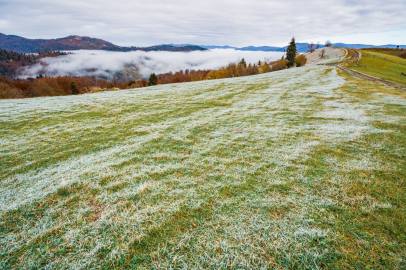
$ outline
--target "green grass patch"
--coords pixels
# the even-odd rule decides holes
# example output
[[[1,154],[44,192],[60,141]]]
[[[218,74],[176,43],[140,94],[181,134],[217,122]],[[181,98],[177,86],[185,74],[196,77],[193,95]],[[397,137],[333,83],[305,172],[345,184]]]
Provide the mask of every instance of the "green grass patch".
[[[361,60],[352,66],[348,67],[350,68],[369,75],[398,83],[402,84],[406,84],[406,76],[401,73],[406,74],[406,60],[399,57],[388,55],[381,53],[366,51],[362,51],[362,55]]]

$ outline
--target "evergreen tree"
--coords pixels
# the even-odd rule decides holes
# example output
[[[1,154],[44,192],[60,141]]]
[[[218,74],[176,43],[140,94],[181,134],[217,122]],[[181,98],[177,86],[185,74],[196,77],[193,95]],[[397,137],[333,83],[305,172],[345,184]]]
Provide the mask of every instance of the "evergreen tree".
[[[76,95],[79,94],[79,91],[74,81],[71,81],[70,83],[70,87],[71,93],[72,95]]]
[[[155,73],[152,73],[149,78],[149,80],[148,85],[150,86],[157,85],[158,81],[158,78]]]
[[[247,65],[244,58],[243,57],[239,64],[240,65],[244,66],[246,69]]]
[[[131,87],[131,85],[135,84],[135,81],[131,80],[130,79],[127,85],[129,87]]]
[[[295,61],[294,62],[297,52],[297,50],[294,37],[293,37],[287,49],[286,59],[290,62],[288,62],[288,67],[292,67],[294,65]]]
[[[259,59],[258,66],[261,66],[261,61]]]

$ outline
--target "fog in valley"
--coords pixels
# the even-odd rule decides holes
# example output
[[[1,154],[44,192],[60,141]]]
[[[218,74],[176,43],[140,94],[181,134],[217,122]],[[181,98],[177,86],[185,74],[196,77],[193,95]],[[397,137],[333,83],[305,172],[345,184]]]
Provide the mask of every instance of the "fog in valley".
[[[58,76],[95,76],[112,79],[113,75],[124,70],[131,70],[135,72],[146,79],[152,72],[157,74],[189,69],[200,70],[209,69],[217,69],[230,63],[239,61],[243,58],[249,63],[256,64],[259,60],[264,61],[273,61],[281,58],[285,54],[281,52],[238,51],[231,49],[214,49],[207,51],[179,52],[168,52],[160,51],[146,52],[142,51],[124,52],[114,52],[95,50],[87,50],[73,51],[69,55],[52,58],[43,58],[40,63],[22,70],[22,74],[21,78],[34,77],[40,74],[53,77]]]

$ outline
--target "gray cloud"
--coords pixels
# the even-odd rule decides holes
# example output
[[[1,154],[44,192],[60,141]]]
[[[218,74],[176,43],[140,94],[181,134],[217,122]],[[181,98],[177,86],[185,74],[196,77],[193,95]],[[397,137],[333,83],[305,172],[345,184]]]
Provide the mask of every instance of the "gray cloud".
[[[283,53],[279,52],[250,52],[237,51],[229,49],[216,49],[208,51],[197,51],[185,53],[179,52],[145,52],[141,51],[123,52],[94,51],[90,50],[75,51],[74,54],[52,58],[47,58],[41,59],[41,63],[25,69],[22,78],[35,76],[41,74],[49,76],[63,76],[67,75],[80,76],[98,76],[111,77],[112,74],[123,69],[125,65],[130,65],[138,68],[142,76],[147,77],[153,72],[160,73],[174,72],[187,69],[212,69],[224,66],[231,62],[235,62],[244,57],[248,63],[256,63],[260,60],[265,60],[269,61],[278,59],[282,57]]]
[[[0,18],[1,32],[33,38],[53,38],[76,34],[102,38],[120,45],[132,45],[143,46],[165,43],[224,44],[237,46],[254,45],[279,45],[288,41],[293,35],[300,41],[322,36],[335,36],[377,32],[403,28],[406,26],[406,0],[396,0],[365,0],[308,1],[300,0],[252,0],[248,1],[228,0],[187,1],[183,0],[166,1],[162,0],[137,1],[119,0],[72,0],[68,1],[54,0],[0,0],[1,9]]]

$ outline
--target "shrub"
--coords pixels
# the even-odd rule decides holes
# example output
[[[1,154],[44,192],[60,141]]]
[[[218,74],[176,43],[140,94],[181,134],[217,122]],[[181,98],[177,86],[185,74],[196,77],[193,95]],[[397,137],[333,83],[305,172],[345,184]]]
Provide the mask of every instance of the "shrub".
[[[303,54],[301,54],[297,56],[296,55],[295,60],[296,66],[299,67],[304,66],[307,62],[307,57]]]
[[[76,95],[79,94],[79,91],[74,81],[73,81],[71,82],[70,83],[70,87],[71,93],[72,95]]]
[[[255,65],[253,66],[249,65],[245,70],[245,74],[246,76],[259,74],[259,70],[257,66]]]
[[[271,71],[276,71],[286,69],[288,65],[289,61],[286,59],[282,59],[278,61],[277,61],[272,64]]]
[[[13,98],[24,98],[23,93],[21,90],[14,87],[6,83],[2,82],[0,82],[0,99]]]
[[[207,79],[211,80],[212,79],[216,79],[229,78],[243,76],[245,76],[241,74],[244,73],[245,69],[244,65],[242,64],[237,65],[234,63],[230,63],[229,65],[218,70],[213,70],[207,75]]]
[[[398,56],[400,56],[402,58],[406,59],[406,52],[402,53]]]
[[[42,79],[36,79],[32,85],[32,90],[30,94],[34,97],[45,96],[56,96],[58,95],[53,87],[46,82],[46,80]]]
[[[266,73],[271,72],[271,68],[270,65],[265,62],[259,66],[260,73]]]
[[[135,81],[131,80],[130,79],[127,85],[129,87],[130,87],[135,84]]]

